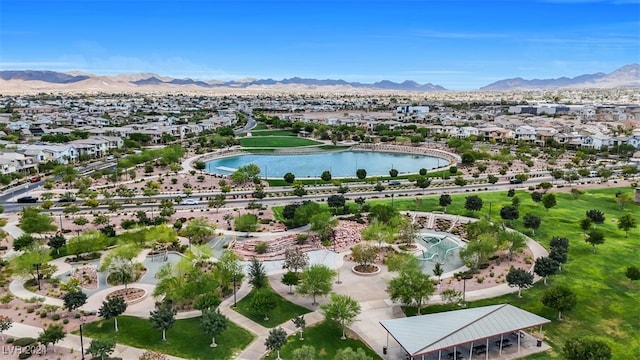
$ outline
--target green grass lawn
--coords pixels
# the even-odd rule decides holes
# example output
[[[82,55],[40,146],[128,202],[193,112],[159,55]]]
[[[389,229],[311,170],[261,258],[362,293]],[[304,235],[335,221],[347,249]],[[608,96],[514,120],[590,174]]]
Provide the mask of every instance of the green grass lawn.
[[[632,192],[631,188],[605,188],[594,190],[585,190],[585,194],[577,199],[566,193],[556,193],[558,205],[546,212],[541,203],[537,205],[531,200],[529,191],[519,191],[515,194],[520,198],[520,219],[513,222],[515,228],[531,235],[531,231],[522,227],[522,217],[529,212],[541,216],[542,224],[533,237],[547,248],[551,238],[555,236],[566,237],[570,240],[569,259],[559,274],[549,278],[549,284],[566,284],[577,294],[578,302],[575,309],[563,315],[564,321],[558,321],[556,311],[543,306],[540,299],[546,287],[540,281],[532,288],[524,291],[522,300],[514,294],[470,303],[471,307],[502,303],[509,303],[550,319],[553,323],[545,326],[545,337],[554,349],[550,354],[532,356],[531,359],[555,358],[567,339],[574,336],[590,335],[599,337],[611,346],[614,359],[637,359],[640,352],[640,285],[631,283],[623,274],[628,265],[639,265],[640,229],[633,229],[626,238],[624,232],[617,228],[616,221],[623,213],[615,198],[616,191]],[[605,213],[606,221],[597,227],[605,232],[605,243],[596,247],[594,254],[590,245],[584,241],[584,236],[578,222],[585,217],[585,211],[597,208]],[[500,222],[499,212],[502,206],[511,204],[511,200],[505,192],[477,193],[484,201],[484,208],[474,216],[488,215],[490,202],[492,220]],[[425,211],[442,210],[438,205],[438,197],[426,197],[419,203],[412,199],[395,199],[398,210],[420,210]],[[470,194],[452,196],[453,201],[446,212],[466,215],[470,213],[464,209],[464,198]],[[636,215],[636,219],[640,222],[640,205],[628,205],[624,210]],[[429,306],[422,313],[447,310],[441,306]]]
[[[161,331],[154,329],[148,320],[129,316],[118,316],[119,331],[114,333],[114,320],[102,320],[89,323],[83,326],[83,335],[94,338],[106,338],[113,339],[118,343],[155,351],[188,359],[234,359],[238,353],[252,342],[254,337],[251,333],[230,322],[226,331],[216,338],[217,348],[209,347],[212,338],[204,334],[200,325],[200,318],[177,320],[172,328],[166,333],[167,341],[163,342],[161,338]]]
[[[351,338],[340,340],[342,333],[340,328],[333,323],[323,322],[315,326],[306,328],[303,334],[304,340],[300,340],[297,334],[289,337],[287,342],[280,351],[280,355],[282,359],[291,359],[293,351],[304,345],[312,345],[316,350],[317,357],[314,359],[333,359],[337,351],[344,348],[349,347],[355,350],[361,348],[373,359],[381,359],[376,353],[359,340]],[[267,355],[264,359],[276,359],[276,352],[274,351]]]
[[[267,130],[270,128],[265,124],[259,123],[261,124],[257,124],[252,130]]]
[[[241,146],[250,148],[255,147],[295,147],[315,145],[322,144],[316,141],[304,138],[290,137],[285,137],[267,136],[263,137],[257,136],[259,137],[253,137],[243,138],[239,139]]]
[[[269,287],[264,290],[271,292],[276,300],[276,304],[269,314],[268,313],[269,320],[264,320],[264,314],[258,313],[251,307],[251,302],[256,292],[252,290],[249,294],[239,301],[237,303],[236,311],[250,319],[263,326],[269,328],[275,327],[290,320],[296,316],[302,315],[310,312],[310,310],[292,303],[288,301],[275,292]]]
[[[251,135],[254,136],[260,137],[269,136],[278,136],[295,137],[298,135],[292,131],[286,130],[259,130],[255,131],[255,129],[251,131]]]

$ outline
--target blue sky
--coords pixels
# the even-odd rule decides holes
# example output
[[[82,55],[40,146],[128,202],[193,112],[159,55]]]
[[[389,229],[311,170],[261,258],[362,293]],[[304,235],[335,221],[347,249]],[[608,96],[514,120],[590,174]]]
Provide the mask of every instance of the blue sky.
[[[549,78],[612,71],[623,65],[640,62],[640,0],[502,0],[498,1],[426,0],[282,0],[278,1],[252,0],[186,0],[182,1],[154,0],[0,0],[0,70],[78,70],[101,75],[146,72],[168,76],[201,79],[235,80],[248,77],[281,79],[295,76],[365,82],[414,80],[420,83],[430,82],[451,89],[474,89],[504,78]]]

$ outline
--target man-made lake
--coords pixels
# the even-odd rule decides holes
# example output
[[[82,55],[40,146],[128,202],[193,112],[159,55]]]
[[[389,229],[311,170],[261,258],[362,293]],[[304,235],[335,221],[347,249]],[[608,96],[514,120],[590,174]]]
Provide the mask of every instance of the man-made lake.
[[[253,163],[260,167],[261,171],[260,176],[264,177],[281,179],[286,173],[291,172],[299,179],[306,178],[319,178],[323,171],[327,170],[331,172],[333,178],[348,177],[356,177],[356,169],[366,169],[367,177],[378,176],[388,176],[391,169],[396,169],[401,174],[416,173],[422,168],[429,170],[448,165],[448,160],[429,156],[410,154],[377,152],[340,151],[323,153],[284,155],[242,155],[209,161],[206,165],[206,171],[217,174],[227,175],[240,167]]]

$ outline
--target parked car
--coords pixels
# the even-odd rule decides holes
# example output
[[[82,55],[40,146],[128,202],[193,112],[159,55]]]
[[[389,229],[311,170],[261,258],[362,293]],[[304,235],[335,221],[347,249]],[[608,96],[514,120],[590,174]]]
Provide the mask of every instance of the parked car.
[[[21,197],[17,199],[17,202],[20,203],[34,203],[38,201],[38,197],[26,196],[25,197]]]
[[[391,180],[390,182],[389,180],[389,185],[399,185],[402,183],[398,180]]]
[[[41,181],[42,178],[39,176],[34,176],[36,177],[32,177],[30,180],[30,182],[35,183]]]
[[[197,200],[193,199],[187,199],[183,201],[182,204],[187,205],[197,205],[200,203]]]
[[[510,184],[521,184],[523,181],[520,179],[518,179],[514,178],[510,180]]]

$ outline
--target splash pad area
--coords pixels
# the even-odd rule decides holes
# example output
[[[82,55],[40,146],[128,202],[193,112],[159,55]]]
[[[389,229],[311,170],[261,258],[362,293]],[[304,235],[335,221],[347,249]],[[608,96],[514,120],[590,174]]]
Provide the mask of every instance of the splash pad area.
[[[423,231],[419,236],[417,244],[425,249],[415,252],[416,256],[420,262],[424,272],[433,275],[432,271],[436,263],[441,263],[445,273],[453,271],[464,266],[464,264],[460,258],[459,254],[459,250],[463,247],[462,240],[448,233],[440,233],[429,231]]]

